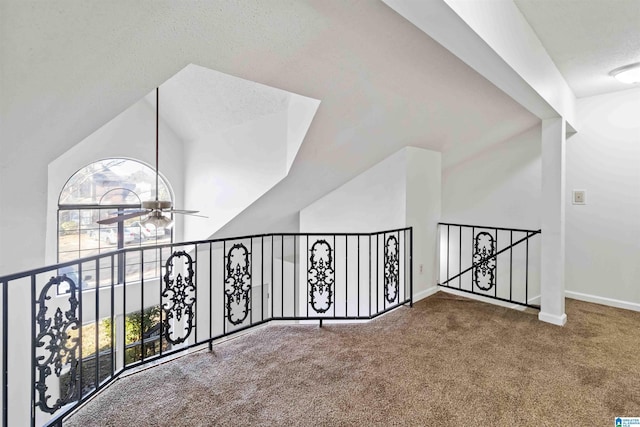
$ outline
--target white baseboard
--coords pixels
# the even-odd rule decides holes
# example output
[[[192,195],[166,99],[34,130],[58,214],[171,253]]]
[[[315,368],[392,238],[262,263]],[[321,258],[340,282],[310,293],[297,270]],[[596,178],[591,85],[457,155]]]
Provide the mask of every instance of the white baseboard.
[[[636,303],[598,296],[571,291],[565,291],[565,296],[572,299],[614,307],[640,312],[640,304]]]
[[[567,318],[566,314],[562,314],[561,316],[555,315],[541,311],[538,316],[539,320],[559,326],[563,326],[567,323]]]
[[[541,295],[539,295],[528,299],[528,304],[533,305],[540,305],[541,301]]]
[[[439,287],[439,291],[445,292],[454,295],[466,298],[507,308],[523,311],[528,307],[521,305],[482,296],[483,295],[469,293],[446,287]],[[531,303],[532,299],[529,300]]]
[[[413,301],[414,303],[420,300],[428,297],[438,292],[439,290],[438,286],[434,286],[428,289],[415,293],[414,292],[414,296]]]

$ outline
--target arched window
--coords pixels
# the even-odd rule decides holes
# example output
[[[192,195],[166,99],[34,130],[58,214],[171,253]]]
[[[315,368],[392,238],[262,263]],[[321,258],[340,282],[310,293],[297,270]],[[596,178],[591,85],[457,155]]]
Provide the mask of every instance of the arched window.
[[[64,262],[128,247],[147,246],[172,242],[172,229],[148,229],[141,225],[142,218],[135,218],[108,225],[99,225],[96,221],[140,209],[142,200],[154,200],[156,188],[155,170],[146,165],[133,159],[113,158],[94,162],[81,169],[71,176],[62,189],[58,202],[58,262]],[[120,266],[117,280],[122,281],[125,274],[128,280],[139,280],[142,271],[145,276],[157,277],[156,262],[145,254],[145,266],[140,265],[134,257],[140,257],[139,251],[128,256],[126,272]],[[158,183],[158,199],[172,201],[171,191],[167,182],[161,176]],[[83,271],[83,287],[92,286],[91,281],[98,277],[95,271]],[[105,268],[105,275],[112,267],[100,265],[100,269]],[[106,275],[101,281],[108,282]]]

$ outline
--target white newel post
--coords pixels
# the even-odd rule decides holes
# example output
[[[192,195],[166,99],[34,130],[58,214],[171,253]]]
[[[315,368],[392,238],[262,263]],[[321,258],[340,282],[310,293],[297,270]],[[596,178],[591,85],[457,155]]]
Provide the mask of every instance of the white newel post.
[[[566,323],[564,286],[565,272],[565,158],[566,124],[563,118],[542,119],[542,192],[541,227],[542,231],[541,242],[541,310],[539,314],[539,320],[561,326]]]

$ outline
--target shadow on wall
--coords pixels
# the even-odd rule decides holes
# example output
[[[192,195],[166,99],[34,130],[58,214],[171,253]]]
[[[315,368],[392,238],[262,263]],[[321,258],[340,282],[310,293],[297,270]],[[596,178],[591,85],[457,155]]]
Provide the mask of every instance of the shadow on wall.
[[[541,194],[541,162],[540,125],[536,125],[526,131],[506,140],[489,145],[449,166],[444,167],[442,173],[442,218],[448,222],[490,225],[506,227],[538,229],[540,224],[540,214],[539,205]],[[451,164],[454,154],[445,152],[443,156],[443,165]]]

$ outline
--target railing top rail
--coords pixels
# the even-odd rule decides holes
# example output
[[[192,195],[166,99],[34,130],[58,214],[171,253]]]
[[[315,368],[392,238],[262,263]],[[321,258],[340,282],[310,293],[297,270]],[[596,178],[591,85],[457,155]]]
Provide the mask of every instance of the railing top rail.
[[[438,225],[443,225],[461,227],[473,228],[484,229],[488,229],[504,231],[514,231],[518,232],[537,233],[541,233],[542,229],[534,230],[528,229],[510,228],[490,226],[474,225],[463,224],[451,223],[439,222]]]
[[[189,246],[219,243],[219,242],[270,237],[317,236],[371,236],[398,232],[412,230],[413,227],[406,227],[367,233],[337,233],[333,232],[291,233],[269,233],[249,235],[234,237],[226,237],[184,242],[177,242],[158,245],[141,246],[128,248],[119,249],[104,253],[61,263],[48,265],[38,268],[15,273],[3,276],[0,276],[0,284],[5,283],[38,274],[49,272],[53,270],[113,257],[126,253],[158,249],[173,248],[184,246]]]

